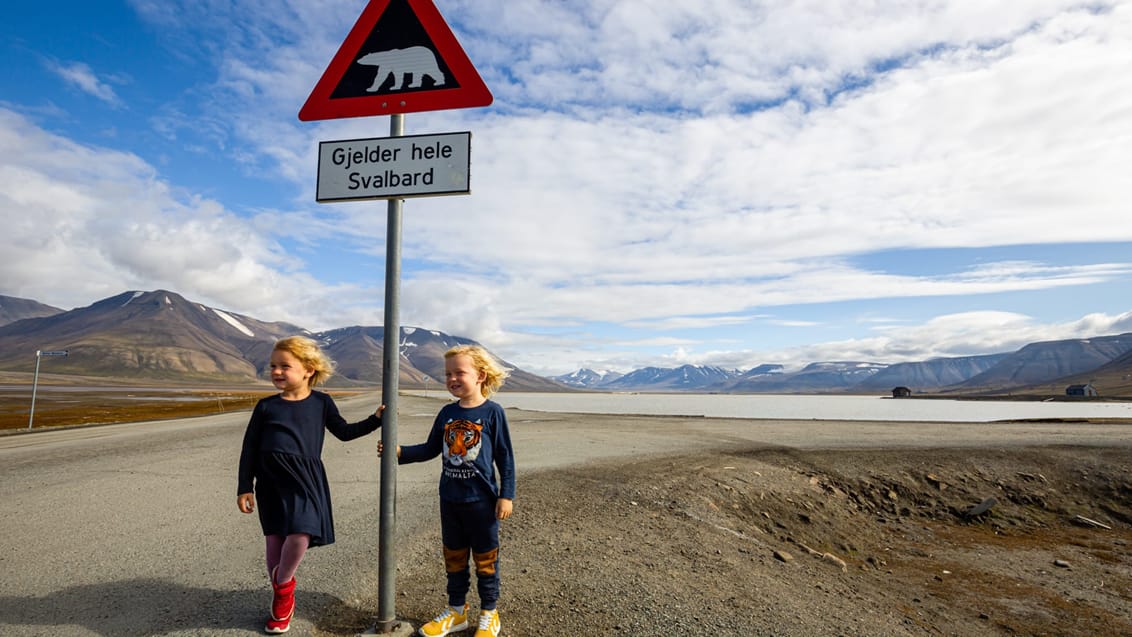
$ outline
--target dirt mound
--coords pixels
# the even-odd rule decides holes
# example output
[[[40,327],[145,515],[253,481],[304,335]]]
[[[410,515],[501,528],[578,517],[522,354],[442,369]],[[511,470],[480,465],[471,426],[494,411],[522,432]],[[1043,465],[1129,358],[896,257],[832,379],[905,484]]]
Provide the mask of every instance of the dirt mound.
[[[1132,455],[1128,451],[1078,448],[1035,448],[992,450],[799,451],[763,448],[689,457],[671,457],[542,473],[524,480],[515,516],[504,528],[504,625],[510,635],[560,634],[581,635],[1132,635],[1132,478]],[[419,538],[399,578],[399,610],[404,617],[425,622],[444,598],[436,538]]]

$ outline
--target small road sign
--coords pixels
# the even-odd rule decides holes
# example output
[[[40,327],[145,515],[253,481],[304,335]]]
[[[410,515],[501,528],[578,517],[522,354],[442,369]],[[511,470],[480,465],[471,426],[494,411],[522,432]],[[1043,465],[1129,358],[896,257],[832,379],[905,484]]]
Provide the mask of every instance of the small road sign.
[[[398,199],[428,196],[470,194],[470,132],[450,133],[320,142],[316,201],[323,202],[376,199]]]

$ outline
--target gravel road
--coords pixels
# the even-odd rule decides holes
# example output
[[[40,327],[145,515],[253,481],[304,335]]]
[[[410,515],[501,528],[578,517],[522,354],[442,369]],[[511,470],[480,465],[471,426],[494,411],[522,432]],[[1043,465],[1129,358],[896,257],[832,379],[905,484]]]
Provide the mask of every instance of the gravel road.
[[[270,594],[262,564],[263,543],[256,517],[239,514],[235,504],[235,473],[247,411],[193,419],[0,435],[0,635],[150,636],[259,634]],[[504,634],[566,634],[538,610],[576,611],[580,601],[564,596],[555,583],[589,560],[561,553],[579,533],[600,545],[617,541],[627,534],[615,518],[602,521],[602,498],[614,497],[614,512],[637,505],[629,485],[650,485],[649,468],[680,472],[685,463],[672,458],[700,458],[690,473],[703,477],[721,469],[710,462],[741,449],[766,449],[777,453],[887,450],[895,455],[942,449],[957,457],[986,451],[1066,446],[1118,452],[1124,460],[1132,448],[1132,425],[1079,423],[942,424],[929,423],[776,421],[663,417],[574,415],[508,410],[520,473],[514,522],[503,534],[514,547],[504,573]],[[299,570],[298,607],[291,634],[344,635],[362,631],[376,612],[379,469],[375,435],[345,444],[328,437],[324,456],[331,482],[338,543],[312,550]],[[398,614],[417,624],[442,603],[442,576],[436,551],[436,464],[428,463],[398,468]],[[835,622],[754,627],[721,623],[719,616],[747,606],[733,602],[689,611],[701,618],[670,634],[843,634],[898,634],[857,617]],[[668,615],[650,620],[629,598],[612,620],[605,605],[592,610],[606,628],[569,628],[575,635],[663,635],[656,622],[673,620]],[[399,435],[404,444],[423,440],[441,401],[417,396],[400,397]],[[338,402],[348,419],[361,419],[376,406],[375,398],[355,397]],[[655,532],[703,536],[708,525],[678,531],[661,524]],[[607,587],[597,592],[611,604],[626,591]],[[590,474],[612,489],[630,489],[615,496],[594,486]],[[588,516],[585,525],[564,517],[571,509]],[[628,572],[620,577],[647,586],[650,580]],[[563,567],[545,573],[542,563],[559,560]],[[680,584],[674,574],[655,586]],[[964,634],[909,630],[903,634]],[[874,607],[862,604],[860,612],[875,615]],[[624,572],[626,567],[606,561],[606,566]],[[1126,520],[1115,530],[1128,536]],[[788,600],[790,591],[767,599]],[[557,542],[545,533],[563,531]],[[827,633],[820,626],[843,628]]]

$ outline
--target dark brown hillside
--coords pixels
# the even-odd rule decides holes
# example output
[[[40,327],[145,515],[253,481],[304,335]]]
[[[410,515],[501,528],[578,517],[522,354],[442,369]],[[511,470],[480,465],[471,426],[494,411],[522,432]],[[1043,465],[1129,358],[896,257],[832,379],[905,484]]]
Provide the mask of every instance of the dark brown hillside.
[[[55,315],[64,312],[64,310],[29,299],[0,295],[0,326],[28,318],[38,318]]]
[[[425,373],[437,383],[442,385],[444,381],[444,353],[453,346],[461,344],[479,344],[474,341],[466,338],[449,335],[441,332],[419,328],[403,328],[402,347],[402,355],[415,368]],[[562,391],[569,388],[556,381],[524,371],[508,361],[500,359],[503,366],[512,370],[504,386],[504,390],[525,391]]]
[[[1093,370],[1114,360],[1132,350],[1132,332],[1120,335],[1046,342],[1032,343],[1007,356],[986,371],[950,388],[951,393],[977,391],[1002,391],[1049,384],[1062,384],[1061,379],[1090,374]]]
[[[68,350],[68,357],[53,357],[43,370],[45,374],[110,378],[143,382],[201,383],[252,383],[264,379],[274,341],[290,335],[307,334],[323,342],[328,354],[337,362],[338,372],[330,379],[330,387],[377,385],[383,380],[383,327],[349,327],[316,334],[295,325],[279,322],[270,323],[192,302],[173,292],[158,290],[150,292],[127,292],[97,302],[89,306],[44,317],[26,319],[0,327],[0,370],[29,374],[34,369],[36,350]],[[408,388],[441,388],[443,381],[443,354],[450,346],[475,342],[435,331],[407,327],[402,329],[399,385]],[[507,384],[508,389],[543,391],[562,390],[562,384],[516,369]]]
[[[891,391],[892,387],[903,386],[915,388],[920,391],[930,391],[959,383],[978,374],[986,371],[1007,356],[1006,353],[963,357],[938,358],[925,361],[898,363],[886,367],[853,388],[854,391],[869,390],[880,390]]]
[[[405,387],[441,388],[444,381],[444,353],[453,346],[463,344],[477,344],[472,340],[436,331],[413,327],[402,327],[400,343],[401,354],[399,383]],[[335,360],[339,374],[359,381],[380,382],[382,374],[384,350],[384,327],[353,326],[323,332],[318,335],[326,344],[326,351]],[[562,391],[564,386],[552,380],[526,372],[505,361],[500,361],[512,371],[504,389],[531,391]]]
[[[324,343],[325,351],[335,362],[338,376],[370,383],[382,383],[384,359],[384,327],[374,327],[352,326],[319,333],[318,338]],[[403,356],[399,363],[399,385],[410,387],[426,387],[427,374],[419,370]]]
[[[1084,373],[1065,377],[1053,384],[1049,387],[1061,394],[1068,385],[1079,384],[1092,384],[1097,390],[1100,398],[1132,397],[1132,350],[1095,369]]]
[[[191,302],[172,292],[158,290],[151,292],[129,292],[102,300],[90,306],[39,319],[31,319],[0,327],[0,369],[26,371],[38,349],[68,350],[70,356],[53,360],[50,367],[53,372],[141,378],[159,380],[170,379],[224,381],[253,381],[260,370],[250,361],[265,359],[275,339],[301,329],[287,324],[270,324],[219,311]]]

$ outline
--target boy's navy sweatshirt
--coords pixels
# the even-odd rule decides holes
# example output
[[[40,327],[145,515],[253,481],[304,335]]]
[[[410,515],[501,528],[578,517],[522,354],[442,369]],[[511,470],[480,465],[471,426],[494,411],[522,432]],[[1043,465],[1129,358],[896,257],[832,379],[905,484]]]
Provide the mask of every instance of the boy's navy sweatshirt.
[[[426,442],[416,445],[402,446],[398,464],[426,461],[443,454],[439,490],[440,499],[449,502],[467,502],[498,498],[515,499],[515,465],[508,425],[503,407],[494,401],[488,400],[475,408],[462,408],[458,402],[448,403],[439,411]],[[495,472],[498,468],[498,481]]]

